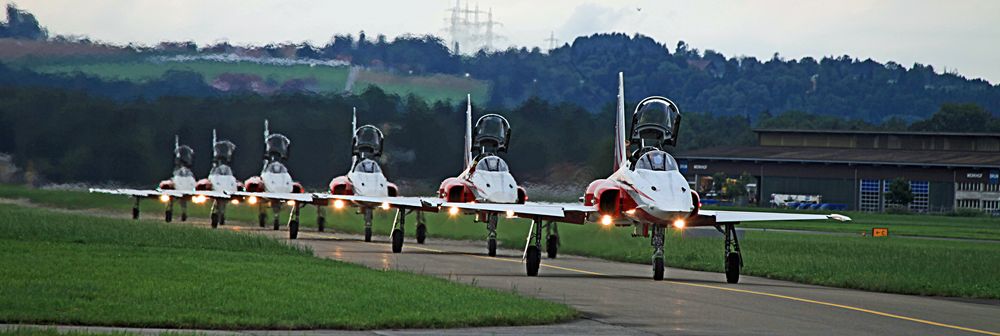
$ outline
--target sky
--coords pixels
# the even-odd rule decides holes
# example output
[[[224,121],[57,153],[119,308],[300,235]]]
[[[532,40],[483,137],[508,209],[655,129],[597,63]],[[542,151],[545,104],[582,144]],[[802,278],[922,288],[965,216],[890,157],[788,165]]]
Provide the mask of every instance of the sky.
[[[563,44],[578,36],[602,32],[642,33],[673,48],[679,39],[700,50],[711,49],[730,57],[744,55],[769,60],[776,52],[785,58],[837,56],[844,55],[883,62],[894,61],[908,67],[916,63],[932,65],[937,72],[955,71],[969,78],[982,78],[994,84],[1000,83],[1000,1],[984,0],[930,1],[926,0],[748,1],[601,0],[591,1],[548,0],[470,0],[469,6],[492,11],[495,19],[503,24],[495,30],[504,37],[499,46],[548,47],[546,40],[552,33]],[[356,34],[363,29],[369,36],[384,34],[391,38],[403,34],[433,34],[445,37],[447,9],[455,5],[455,0],[366,0],[360,1],[278,0],[18,0],[16,5],[33,13],[51,34],[84,35],[96,40],[123,44],[133,42],[150,45],[166,40],[174,41],[191,40],[203,44],[225,41],[241,45],[308,41],[318,46],[327,43],[334,34]]]

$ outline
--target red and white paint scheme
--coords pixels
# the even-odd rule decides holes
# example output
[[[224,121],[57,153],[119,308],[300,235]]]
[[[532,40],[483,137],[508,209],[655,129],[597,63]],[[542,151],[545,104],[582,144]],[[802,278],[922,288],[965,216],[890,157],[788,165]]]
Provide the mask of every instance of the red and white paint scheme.
[[[305,193],[301,184],[293,180],[284,162],[288,159],[291,141],[282,134],[270,134],[268,120],[264,121],[264,135],[265,151],[263,168],[259,175],[248,178],[244,183],[244,191],[237,191],[232,194],[242,197],[248,204],[257,205],[259,210],[258,221],[260,227],[265,227],[268,205],[273,213],[273,230],[279,230],[280,226],[279,221],[281,208],[285,203],[291,207],[288,225],[290,239],[297,238],[299,223],[299,213],[302,206],[313,201],[310,194]]]

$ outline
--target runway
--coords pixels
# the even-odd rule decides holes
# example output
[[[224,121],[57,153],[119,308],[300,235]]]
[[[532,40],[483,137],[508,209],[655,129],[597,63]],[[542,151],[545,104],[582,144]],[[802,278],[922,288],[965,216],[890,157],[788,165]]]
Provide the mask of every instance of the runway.
[[[996,300],[968,300],[888,294],[815,286],[748,276],[742,276],[740,284],[726,284],[722,274],[668,268],[664,282],[651,281],[651,266],[606,261],[597,259],[562,255],[555,259],[543,258],[539,277],[526,277],[520,249],[500,249],[497,257],[485,256],[485,242],[452,241],[429,238],[426,245],[419,245],[409,237],[401,254],[393,254],[387,237],[376,236],[371,244],[364,242],[360,236],[339,233],[301,232],[295,243],[308,246],[319,256],[368,266],[375,269],[398,270],[441,277],[458,282],[507,291],[567,304],[582,312],[584,318],[604,324],[623,328],[632,334],[741,335],[1000,335],[1000,303]],[[243,231],[255,231],[282,239],[287,239],[287,232],[240,227]]]

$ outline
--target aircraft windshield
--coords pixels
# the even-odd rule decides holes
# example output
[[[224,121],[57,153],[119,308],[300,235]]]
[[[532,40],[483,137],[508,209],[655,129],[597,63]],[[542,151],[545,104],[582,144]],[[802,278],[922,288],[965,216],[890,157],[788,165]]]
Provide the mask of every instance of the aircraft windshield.
[[[637,162],[636,169],[656,171],[667,171],[678,170],[678,166],[676,162],[668,153],[661,151],[650,151],[643,155]]]
[[[189,169],[185,167],[181,167],[181,168],[176,169],[173,174],[174,176],[183,177],[193,177],[193,172]]]
[[[476,166],[476,171],[502,172],[508,172],[508,167],[504,161],[500,158],[495,156],[492,156],[481,159]]]
[[[268,164],[265,170],[266,172],[274,174],[284,174],[288,172],[287,168],[282,164],[279,162],[273,162],[269,164]]]
[[[355,168],[355,172],[370,173],[380,173],[381,171],[379,165],[375,161],[371,160],[363,160],[357,164]]]
[[[222,164],[224,165],[220,165],[213,167],[211,171],[210,170],[210,175],[226,175],[231,176],[234,174],[230,166]]]

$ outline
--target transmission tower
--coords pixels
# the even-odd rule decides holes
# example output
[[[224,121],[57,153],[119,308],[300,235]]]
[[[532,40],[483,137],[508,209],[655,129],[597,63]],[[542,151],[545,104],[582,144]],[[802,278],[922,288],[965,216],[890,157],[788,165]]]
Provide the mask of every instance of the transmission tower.
[[[503,24],[494,20],[492,10],[485,11],[481,11],[477,2],[474,9],[470,9],[468,1],[464,3],[464,8],[460,0],[456,0],[455,6],[446,10],[450,14],[445,20],[446,26],[445,30],[451,39],[452,51],[458,54],[461,48],[472,51],[481,50],[493,50],[495,42],[504,38],[497,34],[495,28]],[[485,16],[485,20],[480,16]]]

